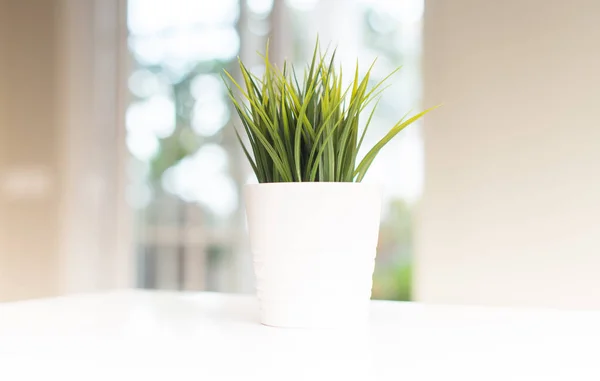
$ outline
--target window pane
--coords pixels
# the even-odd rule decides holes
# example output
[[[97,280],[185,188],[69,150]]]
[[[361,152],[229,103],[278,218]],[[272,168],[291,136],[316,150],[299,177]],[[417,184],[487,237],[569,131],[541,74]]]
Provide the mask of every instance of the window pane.
[[[235,120],[220,77],[222,69],[235,73],[236,56],[241,56],[253,72],[261,73],[261,59],[255,51],[263,51],[268,36],[279,42],[274,48],[301,67],[311,53],[318,33],[323,44],[337,45],[340,64],[353,68],[357,57],[364,70],[378,56],[373,78],[378,81],[399,65],[405,66],[392,80],[380,103],[366,146],[374,143],[407,111],[417,107],[420,99],[420,67],[422,0],[381,1],[353,0],[289,0],[277,3],[272,0],[222,1],[194,0],[129,0],[129,45],[133,63],[129,83],[132,100],[127,115],[127,144],[132,155],[130,199],[137,212],[137,241],[139,265],[139,285],[143,287],[253,292],[253,275],[240,194],[244,183],[256,181],[238,146],[232,126]],[[410,299],[410,285],[412,237],[411,211],[420,194],[422,179],[422,147],[419,128],[412,127],[386,148],[374,164],[366,181],[383,182],[386,190],[385,203],[373,290],[375,298]]]

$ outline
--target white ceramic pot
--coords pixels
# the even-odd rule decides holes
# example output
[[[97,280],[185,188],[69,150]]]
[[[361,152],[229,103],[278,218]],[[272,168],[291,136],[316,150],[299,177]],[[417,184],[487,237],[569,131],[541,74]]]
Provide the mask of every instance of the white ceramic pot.
[[[246,185],[245,197],[251,247],[254,259],[257,290],[261,311],[261,322],[266,325],[281,327],[335,327],[361,324],[367,322],[380,219],[381,201],[381,191],[377,185],[357,183],[308,182],[304,183],[277,183]]]

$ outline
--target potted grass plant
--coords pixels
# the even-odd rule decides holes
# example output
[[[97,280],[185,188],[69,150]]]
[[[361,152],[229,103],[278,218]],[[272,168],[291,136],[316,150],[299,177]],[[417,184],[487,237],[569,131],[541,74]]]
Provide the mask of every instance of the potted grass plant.
[[[225,72],[229,95],[243,128],[242,134],[236,131],[243,150],[258,180],[258,184],[245,185],[246,210],[261,312],[261,322],[266,325],[282,327],[329,327],[353,325],[367,321],[380,219],[381,191],[378,185],[361,183],[369,168],[382,148],[402,130],[425,115],[430,109],[400,120],[372,147],[361,157],[363,142],[377,105],[365,116],[367,107],[378,100],[385,82],[393,73],[373,86],[370,81],[373,64],[361,79],[357,63],[349,84],[343,83],[342,68],[335,67],[335,52],[322,54],[317,40],[312,58],[300,78],[292,65],[284,63],[280,69],[270,62],[268,52],[264,55],[265,71],[260,77],[252,74],[240,60],[241,80],[237,82],[230,73]]]

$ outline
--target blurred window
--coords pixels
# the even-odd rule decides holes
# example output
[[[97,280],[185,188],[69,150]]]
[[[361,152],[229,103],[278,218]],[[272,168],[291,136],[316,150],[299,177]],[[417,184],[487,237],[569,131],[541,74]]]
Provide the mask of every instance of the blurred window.
[[[381,79],[401,64],[404,68],[389,81],[391,87],[384,93],[370,136],[373,142],[386,132],[403,114],[419,105],[421,87],[420,78],[421,27],[424,0],[288,0],[284,1],[264,0],[128,0],[129,45],[132,61],[129,83],[131,102],[126,115],[127,145],[131,154],[129,201],[136,211],[136,241],[139,286],[149,288],[253,292],[253,276],[240,197],[243,184],[256,181],[238,147],[231,125],[235,122],[220,76],[223,68],[235,72],[237,56],[252,64],[251,69],[260,72],[260,61],[255,52],[263,50],[268,36],[275,36],[286,49],[285,55],[301,67],[311,54],[317,32],[324,46],[331,40],[338,49],[341,64],[353,69],[357,57],[364,70],[378,56],[373,80]],[[419,128],[412,127],[383,151],[365,181],[384,182],[386,193],[373,293],[376,298],[410,300],[412,235],[411,212],[420,195],[423,175],[423,151]]]

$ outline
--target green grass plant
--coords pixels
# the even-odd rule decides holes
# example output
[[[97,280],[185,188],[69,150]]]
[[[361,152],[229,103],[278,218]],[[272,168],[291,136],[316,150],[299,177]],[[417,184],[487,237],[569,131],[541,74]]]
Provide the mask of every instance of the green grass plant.
[[[342,68],[335,65],[335,50],[329,55],[321,52],[317,40],[311,61],[305,69],[301,81],[293,66],[285,62],[280,70],[269,59],[268,49],[263,57],[265,67],[264,74],[259,77],[250,72],[240,59],[241,85],[230,73],[225,70],[225,80],[229,96],[240,119],[248,144],[236,129],[236,133],[245,154],[260,183],[285,182],[361,182],[374,160],[383,147],[401,131],[438,106],[410,116],[404,115],[359,161],[359,153],[386,82],[399,68],[374,85],[369,87],[374,61],[365,74],[359,79],[359,67],[357,62],[350,85],[343,83]],[[375,102],[367,117],[364,127],[358,122],[371,102]]]

